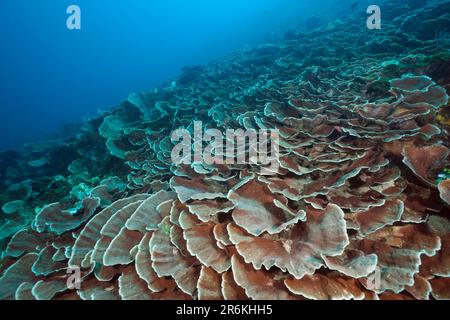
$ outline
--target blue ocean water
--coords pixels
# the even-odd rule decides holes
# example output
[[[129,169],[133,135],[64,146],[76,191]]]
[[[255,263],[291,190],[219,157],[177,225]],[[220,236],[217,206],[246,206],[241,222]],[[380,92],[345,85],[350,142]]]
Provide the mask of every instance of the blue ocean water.
[[[322,1],[300,0],[137,0],[58,0],[1,0],[0,8],[0,150],[19,148],[23,143],[52,137],[65,124],[77,123],[87,116],[95,115],[98,109],[106,109],[117,104],[131,92],[149,89],[177,74],[183,66],[203,64],[226,53],[231,50],[269,40],[279,32],[300,25],[312,17],[321,17],[346,13],[355,1],[350,0],[328,0]],[[66,26],[66,8],[73,3],[81,8],[82,29],[69,31]]]

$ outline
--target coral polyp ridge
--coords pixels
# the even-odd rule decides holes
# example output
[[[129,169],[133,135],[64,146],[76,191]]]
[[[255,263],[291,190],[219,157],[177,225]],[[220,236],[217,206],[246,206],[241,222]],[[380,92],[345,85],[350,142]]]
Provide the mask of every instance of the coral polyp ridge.
[[[450,59],[448,43],[436,36],[436,29],[449,27],[450,1],[434,1],[423,7],[403,11],[379,32],[362,28],[356,17],[346,17],[307,33],[292,31],[277,42],[234,52],[203,67],[187,67],[178,79],[147,93],[135,93],[115,108],[87,121],[78,135],[68,140],[28,144],[22,152],[1,153],[0,280],[0,299],[166,300],[242,300],[369,299],[373,300],[450,299],[450,192],[448,124],[450,77]],[[192,128],[195,120],[216,128],[272,129],[280,132],[279,168],[274,175],[262,175],[257,165],[215,164],[173,165],[170,157],[172,148],[171,133],[178,128]],[[399,8],[398,2],[388,0],[386,7]],[[73,284],[74,274],[80,280]]]

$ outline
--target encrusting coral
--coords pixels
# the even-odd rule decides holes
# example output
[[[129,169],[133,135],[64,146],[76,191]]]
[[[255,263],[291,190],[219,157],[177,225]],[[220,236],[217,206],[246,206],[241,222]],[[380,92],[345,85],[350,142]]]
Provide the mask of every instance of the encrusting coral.
[[[450,299],[450,200],[448,128],[437,116],[449,108],[450,58],[448,48],[437,42],[431,29],[446,25],[450,8],[450,1],[434,1],[426,7],[408,11],[385,24],[380,32],[363,29],[354,17],[332,22],[309,33],[291,32],[280,42],[233,53],[204,67],[186,68],[178,81],[160,87],[149,93],[135,94],[116,108],[87,122],[79,135],[62,143],[51,142],[29,145],[24,153],[2,155],[2,209],[0,236],[4,243],[0,269],[0,299],[128,299],[149,300],[176,299],[234,300],[241,299]],[[170,139],[171,132],[179,127],[190,128],[199,120],[215,128],[276,129],[280,132],[279,168],[275,175],[263,175],[256,165],[173,165],[169,159],[173,145]],[[67,283],[72,274],[69,268],[80,268],[80,288],[68,288]],[[429,22],[417,31],[418,20],[425,19]]]

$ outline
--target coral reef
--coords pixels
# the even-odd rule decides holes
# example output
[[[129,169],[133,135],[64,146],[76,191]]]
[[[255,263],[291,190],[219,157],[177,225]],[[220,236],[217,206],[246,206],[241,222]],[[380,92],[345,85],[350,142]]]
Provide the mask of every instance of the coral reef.
[[[314,299],[450,299],[450,192],[448,124],[445,119],[448,112],[450,81],[450,47],[435,35],[449,26],[450,1],[432,1],[424,7],[421,1],[412,1],[414,10],[402,11],[402,4],[393,1],[386,4],[398,13],[378,31],[365,30],[357,17],[347,17],[306,33],[291,31],[282,41],[235,52],[204,67],[187,67],[177,81],[165,84],[148,93],[134,94],[114,109],[86,122],[78,135],[68,140],[28,145],[23,153],[5,153],[0,155],[1,194],[0,239],[2,255],[0,262],[0,299],[121,299],[125,300],[200,299],[214,300],[269,299],[295,300]],[[171,132],[180,127],[192,129],[195,120],[217,128],[277,129],[281,134],[279,168],[275,175],[263,176],[255,165],[172,165],[170,157],[172,147]],[[80,287],[68,288],[72,268],[80,267]]]

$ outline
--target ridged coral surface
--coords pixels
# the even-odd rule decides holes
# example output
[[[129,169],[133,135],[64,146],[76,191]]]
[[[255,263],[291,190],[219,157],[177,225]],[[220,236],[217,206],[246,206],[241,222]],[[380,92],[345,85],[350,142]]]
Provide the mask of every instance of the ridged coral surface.
[[[25,152],[2,156],[2,209],[0,233],[3,251],[0,263],[0,299],[134,299],[145,300],[178,299],[232,300],[243,299],[450,299],[450,195],[448,133],[448,110],[450,82],[450,44],[436,36],[436,30],[449,27],[450,1],[432,1],[428,6],[412,10],[400,2],[387,2],[384,12],[398,16],[388,17],[381,30],[367,30],[356,17],[345,17],[308,33],[290,32],[281,41],[233,53],[204,67],[187,68],[175,83],[169,83],[148,93],[134,94],[113,110],[87,122],[78,136],[62,143],[29,144]],[[280,132],[279,170],[273,175],[263,175],[257,165],[173,165],[170,160],[172,131],[180,127],[191,128],[196,120],[215,128],[275,129]],[[82,267],[80,288],[68,288],[67,284],[73,267]]]

